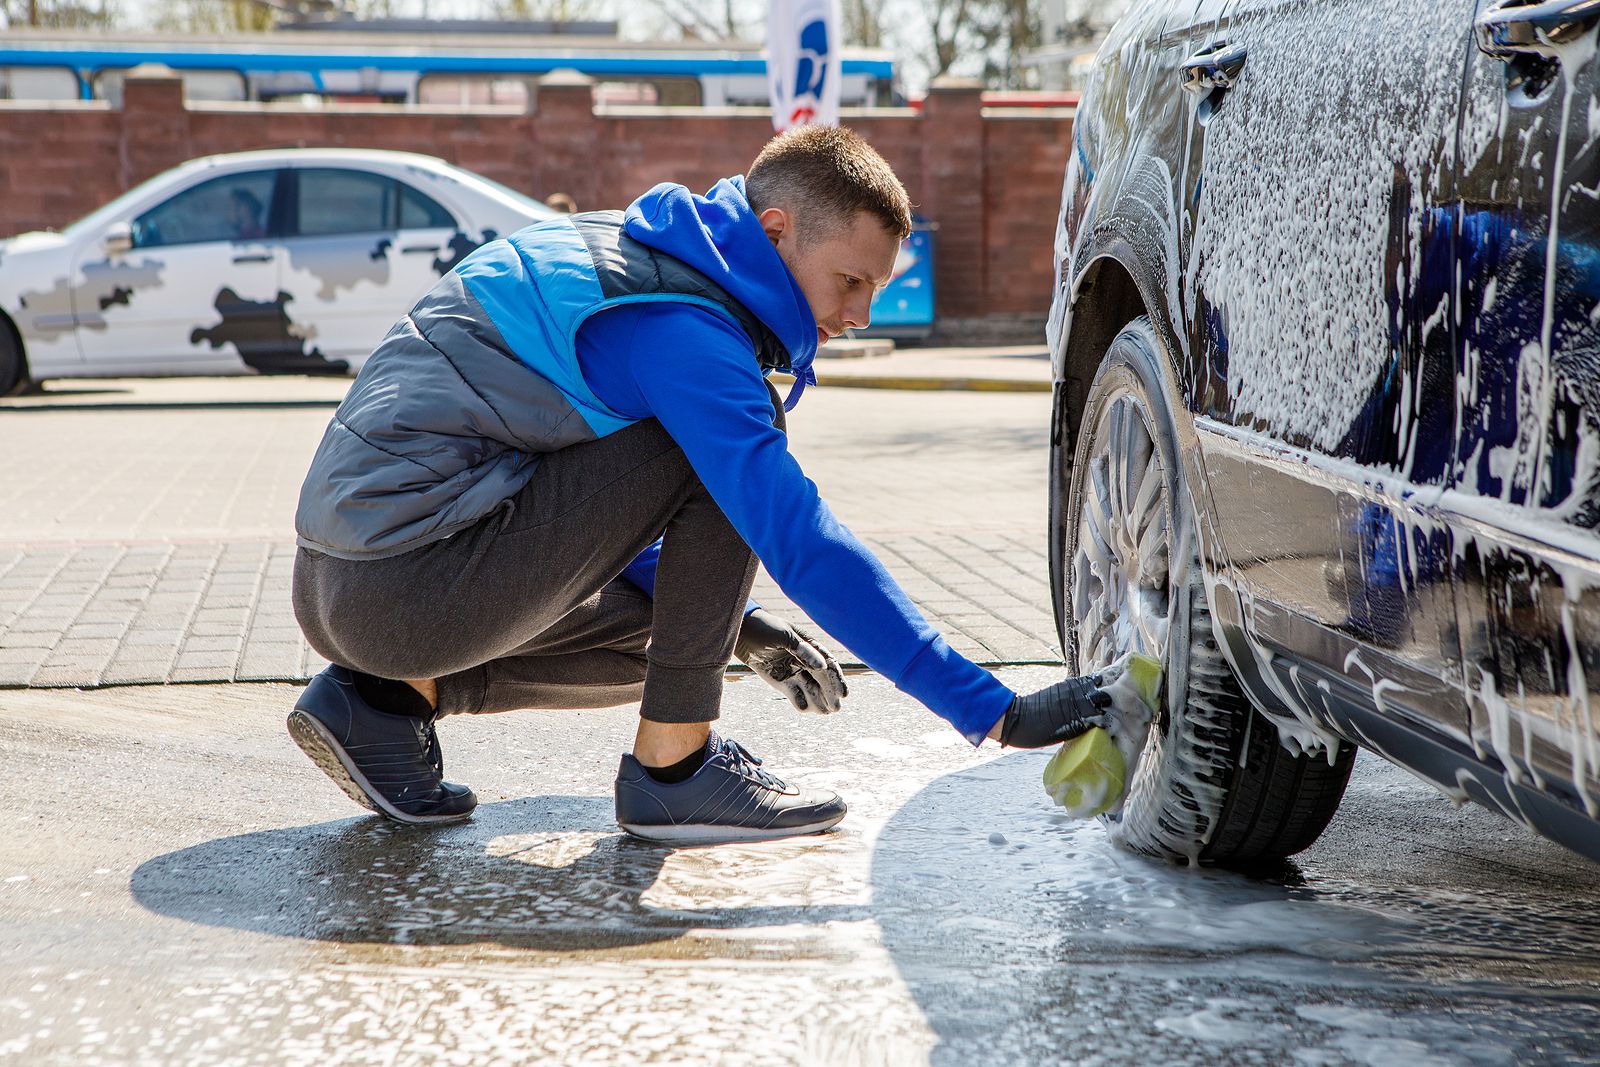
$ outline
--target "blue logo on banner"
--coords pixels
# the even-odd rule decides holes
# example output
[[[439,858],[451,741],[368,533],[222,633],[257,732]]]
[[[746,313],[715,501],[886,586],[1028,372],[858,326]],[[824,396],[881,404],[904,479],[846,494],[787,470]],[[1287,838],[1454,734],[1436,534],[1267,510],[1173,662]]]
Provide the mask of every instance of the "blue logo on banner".
[[[829,50],[826,23],[822,20],[815,20],[804,27],[800,36],[801,51],[798,59],[795,92],[796,98],[808,95],[821,96],[827,72],[826,60]]]

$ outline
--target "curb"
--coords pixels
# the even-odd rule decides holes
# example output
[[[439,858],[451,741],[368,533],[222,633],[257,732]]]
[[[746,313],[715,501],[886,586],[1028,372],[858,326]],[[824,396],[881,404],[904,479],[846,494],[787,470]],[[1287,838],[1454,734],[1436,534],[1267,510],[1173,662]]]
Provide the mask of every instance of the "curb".
[[[168,681],[141,679],[137,680],[83,683],[68,682],[36,684],[0,683],[0,691],[91,691],[137,687],[276,684],[305,685],[314,675],[263,674],[242,678],[187,678]],[[972,662],[987,669],[1018,667],[1051,667],[1067,669],[1063,659],[977,659]],[[725,671],[724,681],[735,682],[756,676],[751,669],[739,663],[731,663]],[[875,673],[868,666],[856,660],[839,660],[839,666],[844,674],[852,676]]]
[[[918,391],[959,391],[1025,393],[1050,393],[1053,385],[1047,381],[1015,379],[920,376],[908,377],[857,375],[828,375],[818,373],[818,386],[869,389]],[[785,384],[794,381],[790,375],[775,373],[771,376],[775,381]]]

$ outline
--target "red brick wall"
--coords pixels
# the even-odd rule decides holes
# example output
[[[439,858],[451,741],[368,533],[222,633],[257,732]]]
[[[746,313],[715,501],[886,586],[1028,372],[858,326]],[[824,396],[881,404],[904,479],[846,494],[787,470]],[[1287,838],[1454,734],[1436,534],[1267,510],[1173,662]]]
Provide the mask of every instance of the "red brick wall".
[[[272,147],[329,146],[405,149],[433,154],[540,197],[566,191],[584,208],[619,207],[658,181],[679,181],[701,190],[725,175],[741,172],[772,131],[765,115],[716,112],[594,112],[589,86],[557,77],[541,86],[531,113],[469,112],[385,107],[185,106],[179,81],[165,76],[129,77],[121,111],[94,104],[32,109],[9,103],[0,110],[0,234],[64,225],[144,179],[194,156]],[[847,120],[885,155],[903,179],[920,214],[935,222],[938,313],[944,320],[1014,320],[1027,336],[1048,310],[1052,243],[1061,183],[1071,142],[1071,119],[1058,112],[983,112],[976,86],[956,85],[932,89],[922,113],[874,112]]]
[[[1065,171],[1072,145],[1071,120],[1048,122],[1022,118],[996,117],[986,120],[983,201],[987,206],[983,241],[985,313],[1047,313],[1051,297],[1053,244]]]

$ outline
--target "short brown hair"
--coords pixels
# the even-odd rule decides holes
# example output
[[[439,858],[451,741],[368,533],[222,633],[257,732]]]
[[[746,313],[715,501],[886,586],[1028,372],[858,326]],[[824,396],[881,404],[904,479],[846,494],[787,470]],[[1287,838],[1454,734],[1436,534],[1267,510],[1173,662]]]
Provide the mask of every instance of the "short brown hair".
[[[819,231],[828,232],[848,224],[861,211],[874,216],[896,239],[903,239],[911,232],[911,205],[904,187],[882,156],[857,134],[844,127],[808,125],[794,128],[771,139],[754,160],[746,177],[746,197],[757,214],[770,207],[781,207],[807,221],[814,220]]]

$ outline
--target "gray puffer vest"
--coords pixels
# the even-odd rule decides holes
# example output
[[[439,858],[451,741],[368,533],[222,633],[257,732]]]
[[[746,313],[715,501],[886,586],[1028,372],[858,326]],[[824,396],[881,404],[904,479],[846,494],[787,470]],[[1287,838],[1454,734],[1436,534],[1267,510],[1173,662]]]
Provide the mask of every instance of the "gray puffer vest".
[[[582,382],[574,347],[579,325],[595,312],[624,303],[667,300],[701,305],[743,327],[763,368],[788,368],[789,356],[772,331],[707,275],[626,235],[620,211],[575,214],[535,225],[485,245],[444,276],[385,337],[366,362],[324,433],[300,494],[296,523],[299,545],[346,559],[384,558],[420,547],[479,521],[528,484],[541,455],[613,433],[634,421],[609,410]]]

